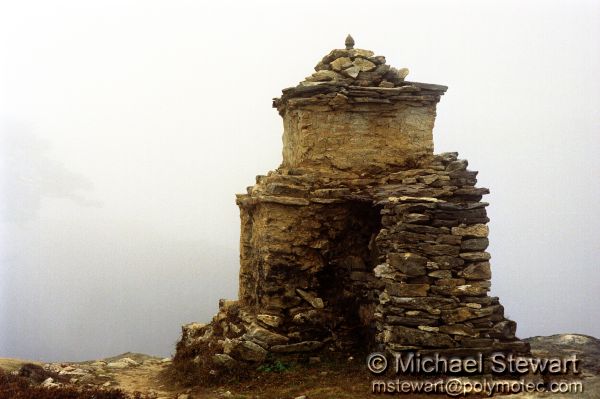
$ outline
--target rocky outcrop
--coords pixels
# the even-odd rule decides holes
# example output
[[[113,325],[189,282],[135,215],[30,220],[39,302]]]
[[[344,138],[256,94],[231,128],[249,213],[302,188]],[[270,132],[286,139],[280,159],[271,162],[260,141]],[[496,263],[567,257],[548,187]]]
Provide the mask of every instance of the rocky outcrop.
[[[405,81],[407,70],[397,70],[386,65],[385,58],[367,50],[354,49],[350,40],[349,48],[331,51],[315,68],[317,72],[295,87],[286,90],[273,104],[284,119],[283,165],[264,176],[257,176],[256,184],[237,197],[241,219],[239,300],[220,302],[219,312],[208,325],[193,323],[184,327],[174,361],[175,366],[192,363],[213,369],[234,369],[243,364],[261,363],[273,357],[293,355],[307,358],[313,353],[375,349],[395,352],[404,350],[443,351],[452,354],[500,351],[522,354],[529,353],[529,344],[516,338],[516,323],[505,318],[499,299],[488,296],[491,275],[486,206],[481,197],[489,191],[475,186],[477,173],[467,169],[468,163],[455,153],[433,154],[432,132],[436,105],[447,87]]]
[[[574,355],[580,360],[580,373],[573,376],[562,376],[559,378],[552,378],[552,382],[576,382],[581,384],[582,390],[573,390],[556,393],[547,392],[543,393],[522,393],[505,396],[507,398],[531,399],[544,398],[552,398],[557,396],[570,398],[585,399],[595,399],[600,398],[600,340],[590,336],[578,334],[558,334],[550,336],[539,336],[526,339],[524,340],[531,345],[532,355],[539,358],[551,358],[555,357],[564,358],[568,358]]]

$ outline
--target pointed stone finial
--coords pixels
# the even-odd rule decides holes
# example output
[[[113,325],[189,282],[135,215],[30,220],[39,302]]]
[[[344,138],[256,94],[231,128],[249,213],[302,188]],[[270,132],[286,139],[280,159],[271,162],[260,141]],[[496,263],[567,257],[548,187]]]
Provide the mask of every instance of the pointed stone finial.
[[[345,40],[345,46],[347,50],[353,49],[355,44],[354,40],[350,34],[349,33]]]

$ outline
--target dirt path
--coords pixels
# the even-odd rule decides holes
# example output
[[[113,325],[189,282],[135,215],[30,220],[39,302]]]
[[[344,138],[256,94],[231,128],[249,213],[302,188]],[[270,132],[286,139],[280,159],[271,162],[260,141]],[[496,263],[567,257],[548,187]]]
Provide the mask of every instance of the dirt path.
[[[133,394],[136,391],[160,398],[176,398],[182,392],[172,387],[168,387],[165,383],[161,381],[160,374],[168,365],[157,361],[149,361],[147,360],[138,366],[122,369],[108,373],[115,380],[111,387],[119,388],[126,392]]]

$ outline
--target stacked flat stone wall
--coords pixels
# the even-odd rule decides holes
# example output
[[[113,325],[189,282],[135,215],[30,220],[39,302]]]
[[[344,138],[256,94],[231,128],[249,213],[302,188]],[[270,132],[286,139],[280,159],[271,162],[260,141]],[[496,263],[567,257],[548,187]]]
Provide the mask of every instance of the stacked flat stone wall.
[[[488,296],[491,285],[490,254],[485,250],[489,245],[486,208],[487,203],[481,201],[482,195],[488,193],[487,189],[475,187],[477,173],[466,169],[467,161],[455,159],[454,154],[446,154],[430,169],[417,169],[397,174],[402,182],[397,188],[399,196],[392,196],[383,200],[382,229],[376,239],[378,251],[385,256],[374,270],[375,276],[384,282],[376,309],[377,341],[382,348],[393,351],[432,349],[450,354],[501,351],[527,354],[529,347],[515,337],[516,323],[504,318],[504,309],[497,298]],[[421,183],[421,193],[432,189],[433,197],[411,196],[409,186]],[[446,190],[442,195],[436,189]]]
[[[456,152],[430,157],[426,163],[417,168],[365,178],[282,169],[257,178],[258,183],[238,198],[242,222],[240,286],[239,301],[221,301],[219,314],[208,324],[194,323],[184,327],[182,345],[195,346],[210,345],[216,366],[239,367],[239,362],[263,362],[268,356],[287,355],[310,356],[323,351],[343,353],[368,349],[395,352],[410,350],[445,352],[449,354],[486,353],[500,351],[522,354],[529,352],[529,346],[515,337],[516,323],[505,318],[504,309],[497,298],[489,296],[491,273],[486,210],[487,203],[480,201],[488,189],[475,187],[477,173],[467,169],[467,161],[457,159]],[[202,358],[204,352],[200,349],[195,356]]]

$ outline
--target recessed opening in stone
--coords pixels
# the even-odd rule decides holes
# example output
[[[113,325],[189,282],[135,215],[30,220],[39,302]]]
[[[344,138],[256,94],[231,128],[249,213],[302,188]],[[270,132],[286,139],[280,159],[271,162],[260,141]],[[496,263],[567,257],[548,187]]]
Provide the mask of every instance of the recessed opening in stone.
[[[333,235],[327,250],[324,251],[325,267],[317,275],[319,289],[317,293],[328,305],[332,312],[332,328],[341,339],[337,341],[348,345],[366,343],[368,339],[373,333],[370,328],[374,309],[372,302],[369,298],[368,279],[377,263],[377,255],[374,244],[375,238],[381,228],[381,208],[369,202],[357,201],[352,201],[338,206],[345,208],[345,212],[338,212],[337,215],[344,215],[343,220],[333,220],[330,231]]]

